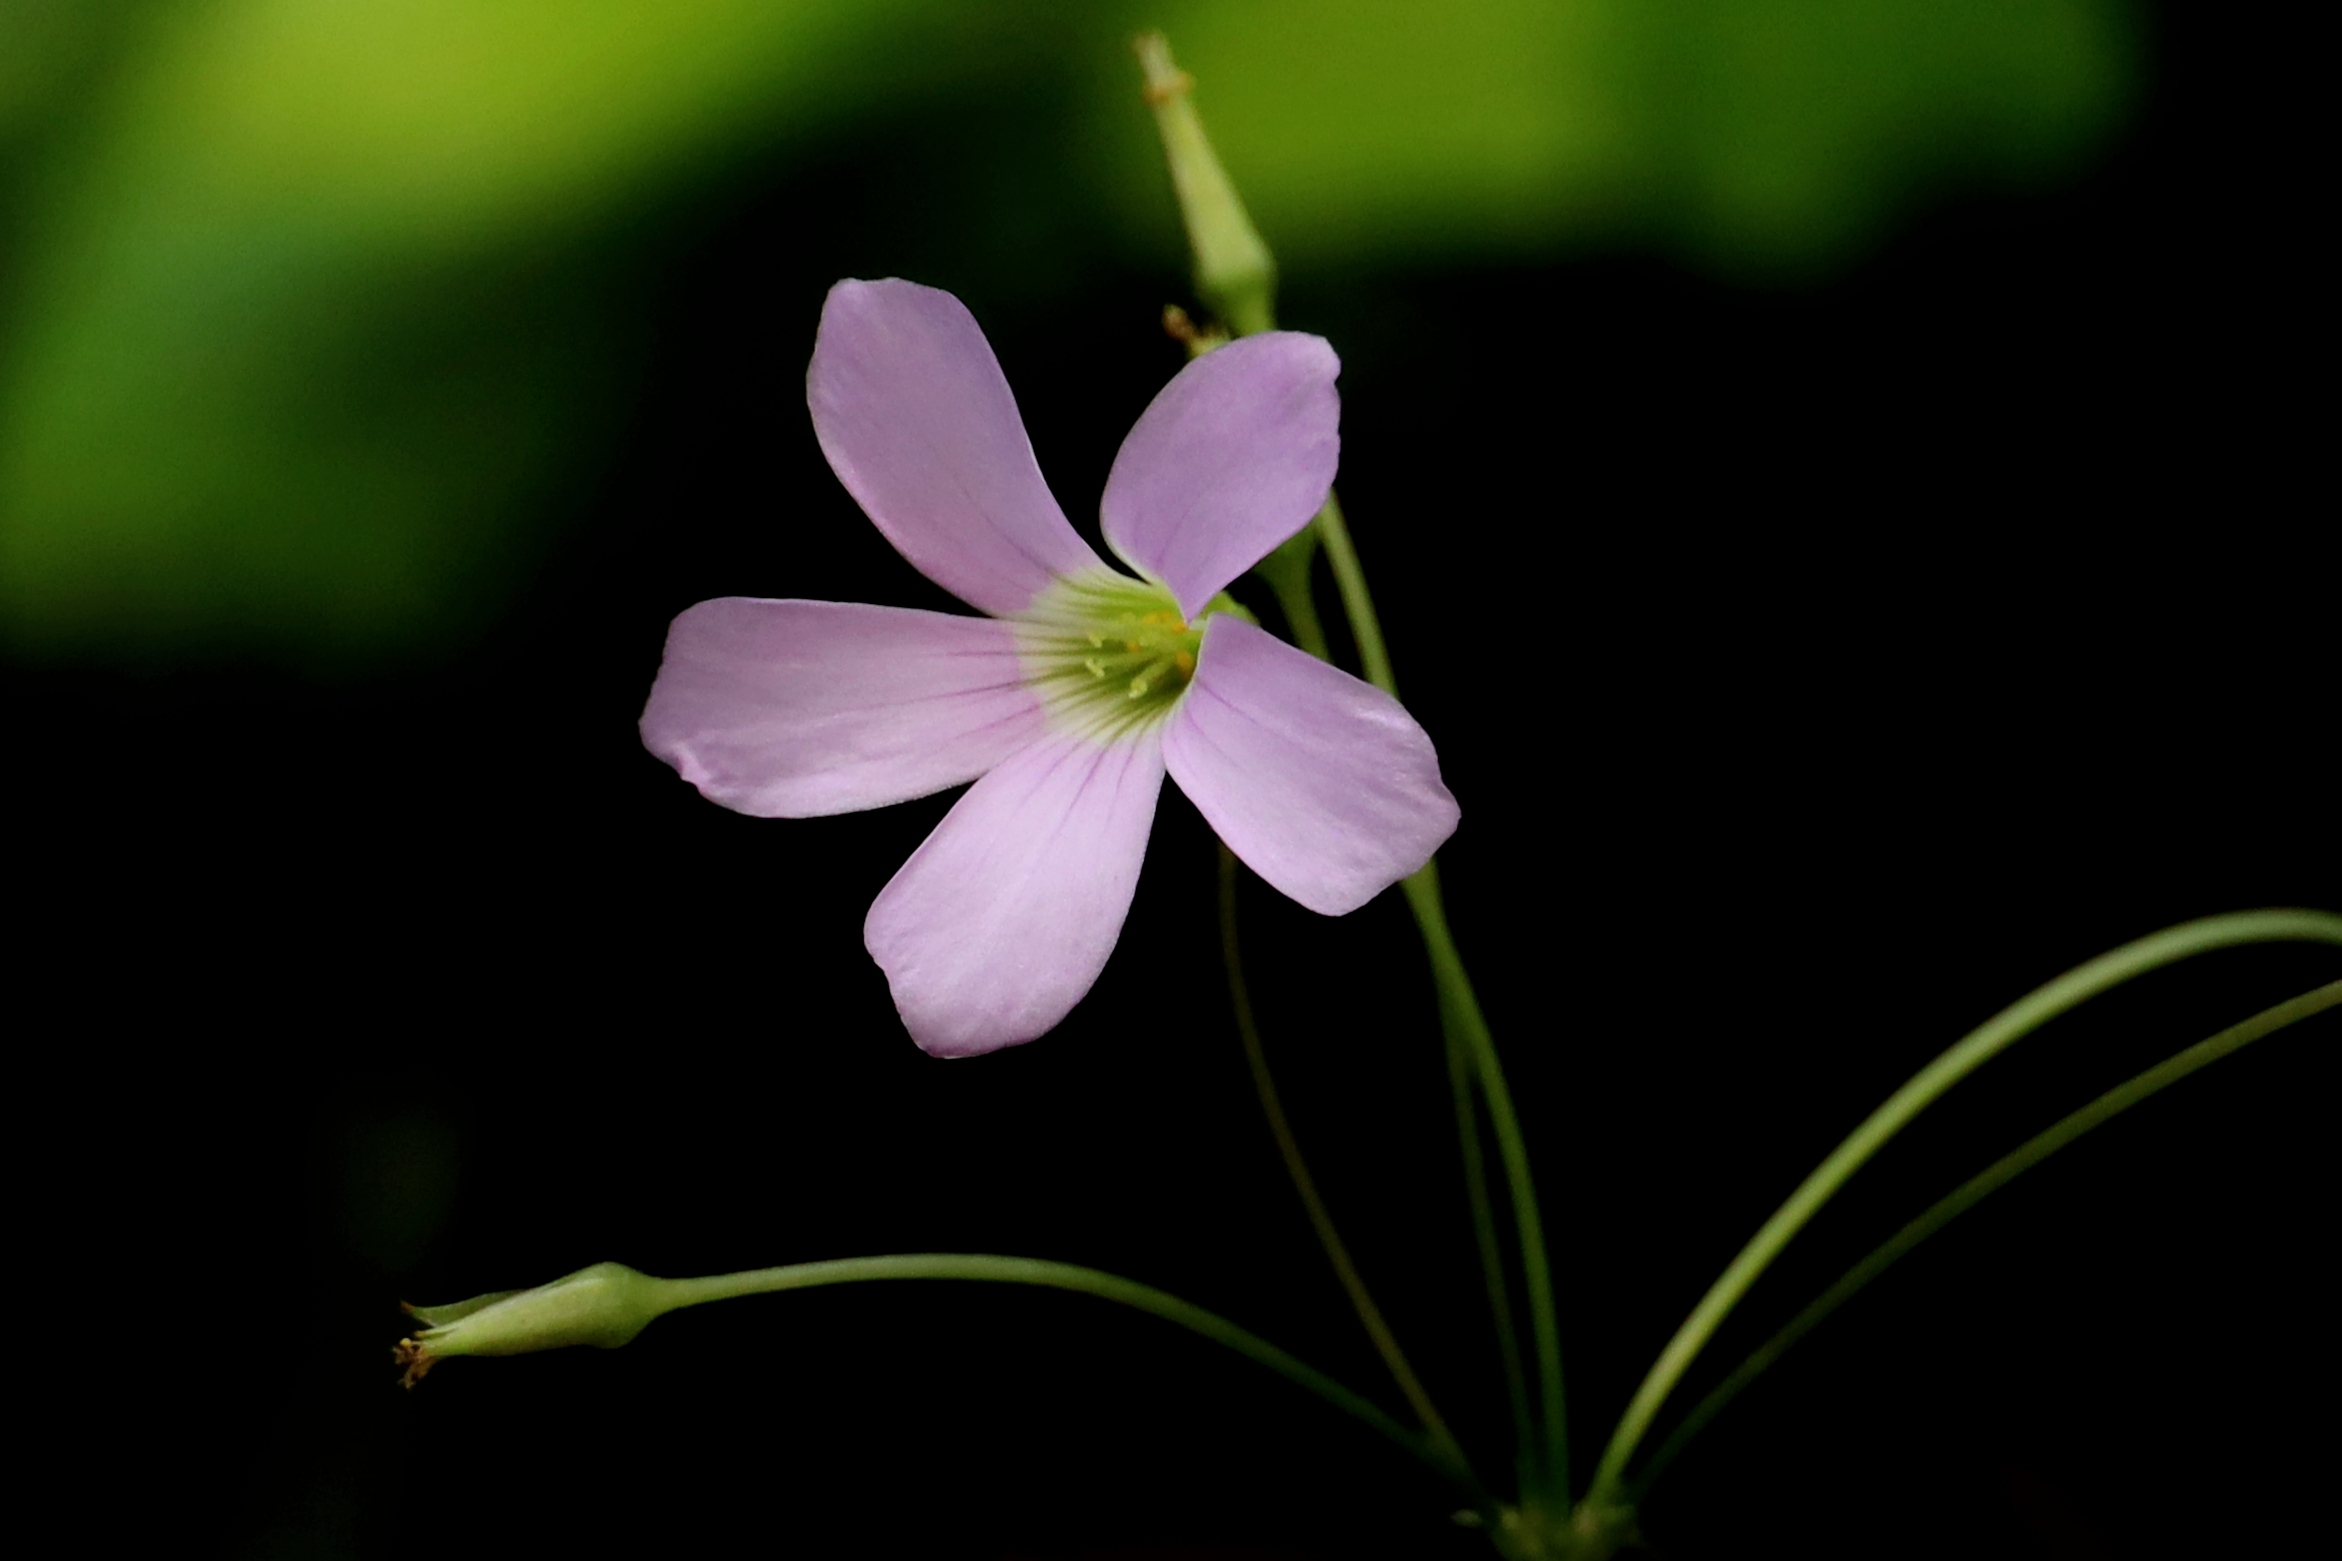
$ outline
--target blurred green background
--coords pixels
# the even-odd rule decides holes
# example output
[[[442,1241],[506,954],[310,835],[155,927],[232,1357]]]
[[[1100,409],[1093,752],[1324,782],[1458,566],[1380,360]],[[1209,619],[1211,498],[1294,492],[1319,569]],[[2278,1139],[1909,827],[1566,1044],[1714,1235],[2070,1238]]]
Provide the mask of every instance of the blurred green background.
[[[892,137],[932,210],[896,216],[951,260],[949,282],[998,302],[1039,298],[1089,264],[1160,265],[1179,242],[1124,40],[1142,24],[1167,28],[1225,157],[1289,272],[1329,276],[1393,267],[1533,264],[1604,249],[1659,255],[1739,284],[1800,287],[1843,270],[1932,200],[2051,183],[2081,170],[2123,124],[2140,79],[2135,20],[2117,0],[1767,0],[1321,0],[1074,3],[1063,0],[0,0],[0,646],[29,661],[273,660],[316,669],[414,665],[461,653],[512,599],[593,489],[639,392],[645,306],[710,223],[855,145]]]

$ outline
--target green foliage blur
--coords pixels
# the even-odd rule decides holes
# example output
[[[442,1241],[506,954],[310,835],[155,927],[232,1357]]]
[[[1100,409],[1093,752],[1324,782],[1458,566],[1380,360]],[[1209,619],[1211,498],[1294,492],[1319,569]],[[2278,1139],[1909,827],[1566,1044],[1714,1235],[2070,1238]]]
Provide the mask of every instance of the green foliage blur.
[[[1532,261],[1605,247],[1660,253],[1742,284],[1797,285],[1844,267],[1930,198],[2070,177],[2120,128],[2140,74],[2134,18],[2114,0],[1133,0],[0,0],[0,647],[21,660],[247,657],[352,669],[443,655],[488,623],[591,489],[611,428],[623,425],[637,322],[668,258],[728,209],[772,194],[869,136],[933,164],[938,251],[961,247],[954,284],[1025,294],[1064,275],[1066,231],[1123,263],[1163,265],[1180,242],[1126,39],[1143,25],[1168,31],[1226,161],[1287,272]]]

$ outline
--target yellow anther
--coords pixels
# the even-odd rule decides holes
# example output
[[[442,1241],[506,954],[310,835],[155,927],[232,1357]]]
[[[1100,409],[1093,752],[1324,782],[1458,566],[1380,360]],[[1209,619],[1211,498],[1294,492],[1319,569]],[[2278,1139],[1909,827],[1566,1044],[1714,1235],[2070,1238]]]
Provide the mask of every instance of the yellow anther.
[[[1182,676],[1191,676],[1195,667],[1195,657],[1187,651],[1182,649],[1174,652],[1173,662]]]

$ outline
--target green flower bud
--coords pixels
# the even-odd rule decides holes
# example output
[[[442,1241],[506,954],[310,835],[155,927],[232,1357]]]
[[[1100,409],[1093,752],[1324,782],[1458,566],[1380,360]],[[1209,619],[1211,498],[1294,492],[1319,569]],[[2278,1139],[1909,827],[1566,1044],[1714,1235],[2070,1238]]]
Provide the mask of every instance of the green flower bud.
[[[1134,43],[1146,78],[1145,94],[1157,122],[1193,254],[1194,280],[1199,295],[1237,335],[1273,329],[1274,262],[1211,146],[1189,96],[1195,83],[1174,65],[1166,39],[1157,32],[1140,36]]]
[[[413,1387],[439,1359],[467,1355],[507,1355],[580,1345],[612,1350],[632,1340],[649,1322],[676,1304],[670,1281],[650,1277],[621,1264],[604,1261],[533,1289],[492,1293],[440,1306],[403,1305],[403,1309],[427,1326],[394,1346],[394,1360],[403,1367],[402,1386]]]

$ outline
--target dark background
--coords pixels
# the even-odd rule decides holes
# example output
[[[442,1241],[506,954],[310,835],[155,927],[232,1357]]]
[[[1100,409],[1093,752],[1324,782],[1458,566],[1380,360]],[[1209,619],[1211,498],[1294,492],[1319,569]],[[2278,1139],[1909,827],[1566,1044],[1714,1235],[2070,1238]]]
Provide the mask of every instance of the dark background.
[[[1055,491],[1085,526],[1121,434],[1180,359],[1154,322],[1183,281],[1082,254],[1080,212],[1035,207],[1069,245],[1063,275],[988,299],[956,275],[951,205],[909,124],[737,208],[670,212],[634,274],[637,378],[576,501],[590,517],[491,634],[427,670],[338,680],[232,666],[19,668],[7,674],[24,1228],[18,1350],[38,1362],[52,1490],[104,1539],[191,1555],[748,1554],[1470,1556],[1444,1491],[1372,1437],[1240,1360],[1085,1298],[951,1286],[872,1287],[749,1301],[665,1319],[627,1351],[451,1364],[410,1397],[394,1388],[395,1303],[535,1283],[604,1257],[675,1275],[896,1249],[1006,1251],[1105,1266],[1207,1304],[1388,1400],[1258,1124],[1220,985],[1209,833],[1168,787],[1134,913],[1100,986],[1059,1032],[1017,1052],[943,1065],[910,1046],[859,943],[862,910],[950,799],[825,821],[758,822],[708,806],[639,748],[632,729],[673,613],[721,593],[943,605],[824,478],[798,391],[823,290],[838,276],[901,274],[962,290],[998,348]],[[1970,1025],[2069,965],[2177,919],[2262,904],[2342,904],[2332,802],[2331,587],[2309,552],[2329,516],[2311,474],[2306,108],[2257,40],[2164,17],[2151,104],[2117,156],[2077,188],[1950,208],[1826,285],[1734,289],[1649,261],[1290,278],[1282,314],[1344,353],[1344,493],[1409,696],[1465,809],[1446,882],[1532,1138],[1557,1262],[1582,1467],[1664,1337],[1749,1230],[1865,1110]],[[2312,1260],[2327,1238],[2329,1021],[2288,1033],[2138,1111],[1999,1197],[1861,1299],[1723,1419],[1656,1493],[1647,1529],[1665,1555],[2274,1555],[2321,1501],[2311,1417],[2332,1389]],[[1467,1237],[1428,981],[1396,897],[1330,924],[1250,884],[1243,905],[1264,1024],[1300,1134],[1372,1282],[1484,1469],[1503,1469],[1505,1415]],[[1887,1152],[1759,1288],[1695,1389],[1919,1206],[2097,1090],[2246,1013],[2342,972],[2331,950],[2221,953],[2108,998],[1995,1063]],[[980,127],[1012,158],[1028,125],[1009,107]]]

